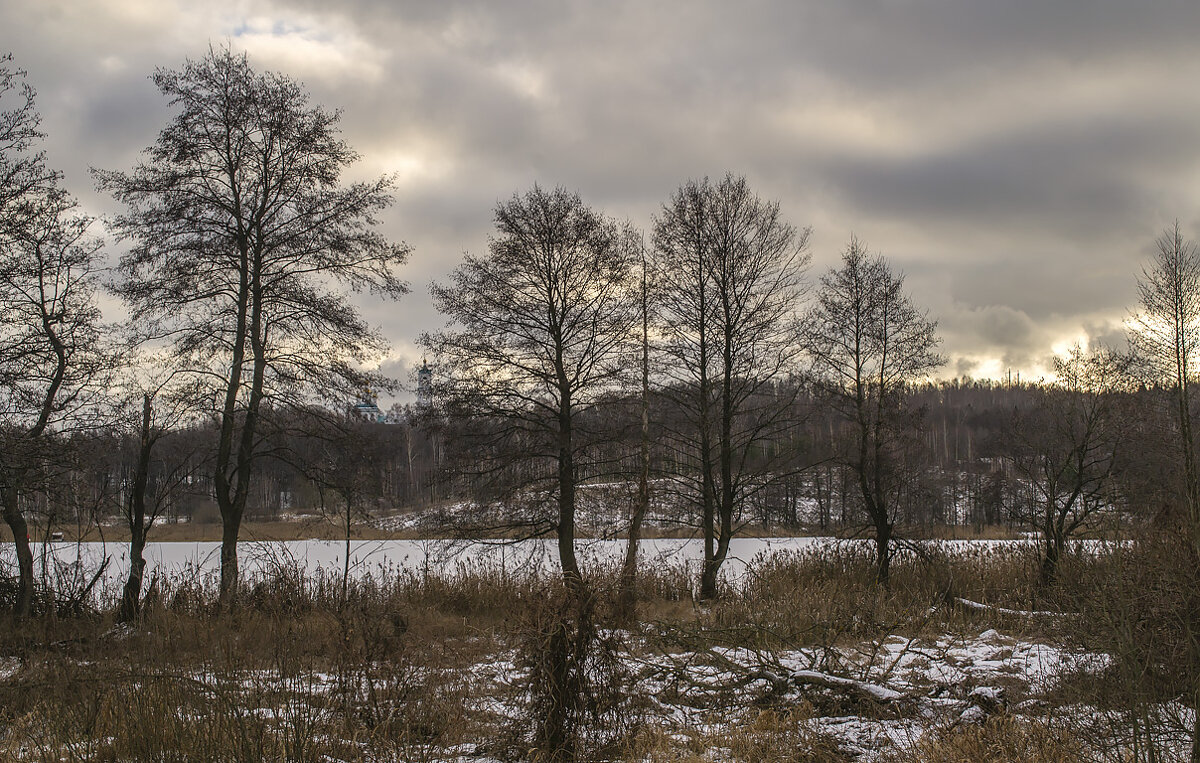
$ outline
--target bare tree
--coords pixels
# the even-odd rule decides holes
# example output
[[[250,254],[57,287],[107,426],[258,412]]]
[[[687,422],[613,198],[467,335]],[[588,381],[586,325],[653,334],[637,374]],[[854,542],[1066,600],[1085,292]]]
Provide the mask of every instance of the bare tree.
[[[683,413],[684,427],[676,430],[674,439],[687,470],[681,476],[698,505],[704,541],[704,565],[699,586],[702,599],[716,597],[718,574],[733,538],[735,509],[752,493],[763,488],[770,468],[750,469],[754,447],[784,427],[791,400],[780,400],[771,385],[791,370],[799,352],[797,311],[803,291],[808,230],[799,230],[782,220],[778,203],[763,201],[751,191],[744,177],[725,176],[720,182],[690,181],[681,186],[655,219],[653,240],[658,322],[667,394]]]
[[[256,465],[263,455],[260,445],[265,412],[306,405],[310,400],[343,401],[365,387],[387,387],[388,381],[361,371],[362,364],[379,356],[386,344],[334,288],[367,289],[395,298],[407,290],[395,272],[410,252],[405,245],[390,243],[375,231],[376,215],[390,203],[390,178],[341,186],[340,173],[358,157],[337,135],[338,114],[310,104],[302,87],[281,73],[256,74],[243,54],[211,49],[201,61],[187,61],[180,70],[157,70],[152,79],[177,111],[147,152],[147,160],[129,173],[96,171],[99,186],[127,205],[127,212],[113,220],[112,231],[133,246],[120,262],[121,281],[116,287],[147,336],[171,339],[179,365],[209,379],[220,427],[214,466],[215,495],[222,518],[221,600],[232,602],[238,576],[236,544]]]
[[[1121,428],[1129,412],[1123,409],[1122,392],[1127,380],[1127,360],[1107,350],[1082,351],[1078,344],[1065,356],[1054,360],[1056,383],[1033,390],[1033,405],[1015,412],[1005,439],[1016,471],[1033,493],[1033,500],[1019,507],[1019,518],[1038,533],[1042,547],[1039,578],[1042,586],[1054,583],[1068,540],[1100,512],[1116,507],[1112,480],[1122,442]]]
[[[1177,223],[1157,239],[1155,255],[1138,280],[1139,308],[1128,322],[1130,345],[1151,381],[1166,384],[1172,399],[1176,426],[1174,442],[1184,473],[1184,530],[1190,541],[1193,568],[1200,567],[1200,475],[1197,471],[1196,447],[1192,425],[1191,382],[1200,349],[1200,254],[1194,242],[1184,239]],[[1191,760],[1200,762],[1200,712],[1196,712]],[[1193,687],[1193,707],[1200,710],[1200,684]],[[1200,648],[1193,642],[1193,650]]]
[[[545,529],[556,533],[560,562],[566,584],[579,589],[583,582],[574,550],[576,487],[579,481],[580,455],[588,443],[588,432],[581,430],[581,416],[615,388],[621,378],[638,314],[630,283],[635,252],[623,244],[617,224],[586,206],[578,195],[560,188],[550,191],[537,187],[497,205],[495,216],[497,232],[485,257],[468,256],[446,284],[432,285],[433,301],[452,323],[447,329],[422,339],[444,367],[447,379],[439,391],[455,406],[482,422],[489,421],[487,447],[503,451],[502,464],[517,459],[554,465],[557,518]]]
[[[202,388],[195,378],[179,370],[167,358],[132,355],[125,371],[124,393],[119,401],[116,432],[119,441],[132,443],[132,458],[123,458],[119,472],[124,488],[117,494],[122,497],[120,509],[130,530],[129,569],[118,613],[118,621],[129,621],[139,616],[146,563],[144,550],[155,522],[184,492],[187,480],[203,459],[203,439],[181,429],[194,415]]]
[[[823,275],[817,299],[805,322],[806,347],[811,355],[814,382],[851,428],[854,440],[843,457],[857,479],[863,505],[876,534],[878,582],[887,586],[892,551],[891,544],[895,523],[895,503],[903,471],[901,466],[905,437],[913,432],[912,411],[907,399],[906,385],[931,373],[945,361],[937,352],[936,323],[916,308],[903,290],[903,276],[894,274],[882,255],[869,255],[865,245],[853,236],[842,257],[842,266]]]
[[[629,521],[626,552],[620,576],[617,603],[618,614],[625,618],[632,618],[636,605],[636,584],[638,557],[642,528],[650,506],[650,476],[651,456],[649,423],[650,379],[649,304],[650,296],[648,264],[643,240],[639,237],[637,249],[639,254],[641,273],[638,304],[640,309],[641,333],[641,358],[640,421],[638,491]]]
[[[49,442],[53,435],[67,431],[103,385],[96,380],[109,363],[100,345],[97,325],[100,317],[93,299],[100,242],[87,236],[91,220],[76,213],[76,202],[59,187],[60,174],[46,167],[43,153],[36,149],[42,137],[33,89],[24,82],[24,72],[13,67],[11,56],[0,56],[0,500],[4,518],[13,534],[19,581],[13,610],[18,618],[32,612],[34,578],[28,526],[22,505],[38,479],[47,477],[47,465],[58,448]]]
[[[21,201],[24,208],[18,225],[7,225],[0,240],[0,435],[3,456],[0,460],[0,495],[4,517],[14,536],[19,575],[15,612],[22,617],[31,611],[33,590],[32,556],[22,501],[37,480],[47,478],[47,466],[59,448],[50,438],[83,424],[105,384],[102,378],[112,359],[103,349],[98,326],[100,315],[93,298],[101,243],[87,235],[90,219],[74,214],[74,201],[56,189]]]
[[[1177,429],[1176,445],[1184,474],[1184,499],[1188,529],[1196,556],[1200,560],[1200,475],[1197,471],[1196,448],[1192,429],[1191,384],[1200,350],[1200,253],[1194,243],[1184,239],[1177,223],[1156,240],[1156,254],[1138,281],[1139,308],[1131,317],[1128,324],[1130,345],[1150,382],[1166,384],[1173,399]]]

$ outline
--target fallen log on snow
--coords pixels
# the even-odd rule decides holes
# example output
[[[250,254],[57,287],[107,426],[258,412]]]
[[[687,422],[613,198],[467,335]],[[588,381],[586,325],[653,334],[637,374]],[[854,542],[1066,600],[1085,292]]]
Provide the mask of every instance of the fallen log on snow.
[[[770,693],[779,694],[801,687],[818,687],[852,696],[878,704],[887,704],[910,698],[910,695],[882,684],[811,669],[792,669],[771,659],[736,660],[720,650],[707,650],[683,655],[666,656],[669,664],[656,663],[655,672],[663,671],[673,675],[677,683],[703,695],[742,691],[759,681],[766,682]],[[717,671],[706,670],[696,665],[697,660],[710,663]]]
[[[907,698],[908,695],[883,685],[810,670],[798,670],[790,673],[789,678],[794,683],[802,685],[815,685],[836,690],[850,691],[870,700],[882,703],[888,703]]]

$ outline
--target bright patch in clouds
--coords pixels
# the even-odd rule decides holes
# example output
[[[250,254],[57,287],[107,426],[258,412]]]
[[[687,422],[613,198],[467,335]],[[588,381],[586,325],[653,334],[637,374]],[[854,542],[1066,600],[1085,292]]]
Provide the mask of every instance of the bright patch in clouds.
[[[357,85],[376,85],[384,79],[387,54],[374,46],[351,27],[341,25],[332,20],[307,17],[284,18],[259,16],[246,19],[233,31],[236,46],[245,49],[262,67],[285,72],[300,80],[321,80],[331,83],[353,82]]]
[[[516,62],[504,62],[494,67],[493,71],[499,80],[516,93],[531,100],[541,100],[546,94],[546,83],[544,74],[536,68],[526,63]]]
[[[378,169],[384,173],[394,175],[398,186],[402,187],[412,185],[422,181],[442,179],[448,175],[452,168],[452,162],[450,158],[435,147],[430,145],[374,153],[371,171]]]

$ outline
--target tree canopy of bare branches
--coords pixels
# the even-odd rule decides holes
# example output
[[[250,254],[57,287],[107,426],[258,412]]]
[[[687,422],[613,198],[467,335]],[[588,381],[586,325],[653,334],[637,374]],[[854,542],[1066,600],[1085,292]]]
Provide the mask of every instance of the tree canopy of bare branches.
[[[1200,560],[1200,477],[1197,468],[1191,409],[1191,379],[1195,372],[1200,350],[1200,254],[1194,242],[1184,239],[1177,223],[1157,239],[1155,256],[1143,269],[1137,285],[1139,306],[1128,322],[1130,345],[1148,381],[1166,384],[1173,398],[1177,431],[1176,443],[1184,474],[1186,517],[1196,555]]]
[[[231,601],[237,582],[236,543],[260,446],[265,411],[299,406],[313,400],[343,400],[369,386],[386,386],[386,380],[361,370],[384,351],[386,344],[336,289],[368,289],[390,298],[407,292],[396,271],[410,253],[406,245],[389,242],[375,230],[378,213],[390,204],[391,178],[342,185],[339,176],[358,157],[337,134],[338,114],[310,104],[303,87],[282,74],[254,72],[245,56],[211,48],[207,55],[176,70],[159,69],[152,79],[176,111],[140,164],[130,172],[96,171],[99,185],[128,207],[112,221],[112,230],[131,247],[121,260],[117,293],[127,302],[134,322],[146,336],[171,341],[179,364],[209,381],[220,426],[215,466],[215,492],[223,523],[221,590],[225,601]]]
[[[0,454],[0,496],[5,520],[13,533],[19,573],[15,612],[18,617],[30,614],[33,600],[32,557],[22,502],[34,484],[48,479],[56,449],[49,441],[81,423],[81,413],[89,411],[104,383],[102,377],[111,365],[111,356],[103,350],[99,328],[100,314],[94,300],[101,242],[89,235],[90,219],[77,213],[76,202],[58,186],[60,175],[45,166],[43,154],[35,150],[41,138],[33,91],[21,81],[23,73],[13,68],[7,55],[0,63],[0,147]]]
[[[439,392],[482,420],[501,422],[491,434],[493,443],[519,437],[524,458],[554,463],[558,512],[551,529],[557,534],[562,571],[569,584],[582,582],[574,550],[575,499],[580,453],[588,442],[579,430],[581,415],[616,388],[628,370],[638,313],[632,278],[636,252],[615,222],[586,206],[578,195],[559,188],[550,192],[537,186],[496,206],[496,234],[485,257],[469,256],[446,283],[432,286],[433,301],[452,323],[446,330],[425,337],[424,342],[437,357],[447,379]]]
[[[1118,451],[1124,444],[1122,429],[1131,414],[1123,394],[1128,382],[1128,359],[1108,350],[1098,349],[1085,352],[1077,344],[1064,356],[1054,358],[1056,382],[1032,389],[1033,405],[1015,411],[1006,434],[1006,447],[1017,473],[1032,492],[1031,500],[1015,509],[1020,519],[1038,533],[1041,544],[1040,582],[1047,586],[1055,581],[1068,540],[1102,511],[1117,508],[1113,478],[1118,459]]]
[[[751,491],[762,488],[763,469],[755,475],[747,467],[754,444],[779,432],[788,405],[771,394],[770,385],[792,369],[799,353],[798,312],[809,257],[806,252],[808,229],[799,230],[782,219],[778,202],[763,201],[751,191],[744,177],[726,176],[715,184],[706,179],[684,183],[663,207],[654,224],[653,261],[662,368],[669,397],[683,412],[686,425],[675,432],[676,445],[687,468],[681,479],[693,485],[705,546],[705,562],[701,577],[701,597],[715,598],[718,572],[728,552],[736,506]]]
[[[903,290],[903,276],[894,273],[882,255],[870,255],[864,243],[853,237],[842,255],[842,265],[822,276],[816,302],[806,319],[804,332],[815,384],[852,430],[854,440],[843,457],[856,476],[865,510],[875,530],[879,582],[887,585],[894,525],[894,499],[903,475],[899,465],[906,435],[911,433],[906,385],[927,376],[945,361],[937,352],[936,323],[919,310]]]

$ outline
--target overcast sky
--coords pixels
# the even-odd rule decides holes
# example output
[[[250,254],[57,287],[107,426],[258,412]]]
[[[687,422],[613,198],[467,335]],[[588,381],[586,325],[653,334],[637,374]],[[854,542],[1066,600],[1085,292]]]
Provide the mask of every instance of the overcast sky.
[[[91,212],[115,212],[112,202],[95,194],[87,168],[130,169],[167,120],[167,106],[148,78],[156,67],[175,68],[217,44],[248,52],[255,68],[279,70],[304,83],[317,103],[343,110],[343,136],[363,157],[353,177],[397,173],[396,204],[384,218],[385,233],[415,248],[406,275],[414,292],[397,304],[362,299],[362,309],[394,343],[386,370],[402,376],[419,354],[415,338],[442,323],[429,302],[428,284],[451,271],[464,252],[484,253],[496,203],[537,183],[577,190],[588,204],[645,228],[670,193],[686,179],[743,173],[760,196],[779,200],[789,222],[812,226],[813,279],[835,262],[852,232],[906,273],[910,294],[939,321],[949,376],[1041,375],[1051,354],[1078,340],[1115,340],[1134,297],[1135,278],[1157,235],[1177,218],[1188,237],[1200,236],[1200,7],[1196,0],[1129,2],[1125,0],[845,0],[502,2],[357,0],[129,1],[0,0],[0,53],[9,50],[37,89],[49,158]]]

